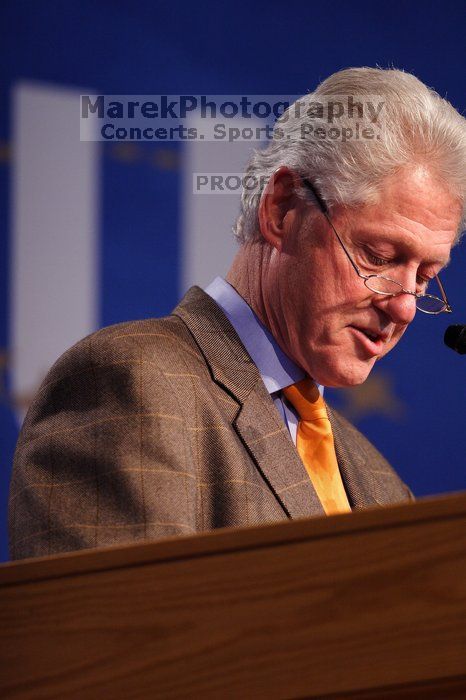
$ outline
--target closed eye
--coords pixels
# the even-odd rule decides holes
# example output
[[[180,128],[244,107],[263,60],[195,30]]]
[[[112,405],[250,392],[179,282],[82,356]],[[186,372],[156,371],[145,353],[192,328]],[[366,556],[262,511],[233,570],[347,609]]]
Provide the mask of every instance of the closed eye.
[[[369,262],[374,265],[377,266],[383,266],[387,265],[391,262],[390,261],[386,259],[384,259],[374,254],[370,251],[366,249],[366,256]]]
[[[389,265],[394,261],[379,257],[369,250],[365,248],[365,254],[369,264],[375,267],[381,267]],[[426,293],[429,284],[432,280],[432,278],[422,276],[418,274],[417,279],[417,293]]]
[[[389,265],[391,261],[380,257],[374,253],[368,248],[364,247],[364,254],[367,261],[369,265],[373,265],[375,267],[382,267],[385,265]]]

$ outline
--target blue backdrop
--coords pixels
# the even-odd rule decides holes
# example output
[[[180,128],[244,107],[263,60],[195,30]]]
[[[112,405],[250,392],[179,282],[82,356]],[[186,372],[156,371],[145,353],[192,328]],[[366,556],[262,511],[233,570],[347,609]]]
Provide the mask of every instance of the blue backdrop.
[[[395,66],[411,72],[449,98],[458,109],[464,109],[464,3],[447,0],[441,2],[333,2],[328,5],[297,2],[236,2],[224,6],[213,2],[195,3],[136,1],[45,0],[41,1],[3,0],[0,9],[0,67],[1,75],[0,136],[0,369],[3,377],[0,400],[1,448],[0,558],[6,558],[6,498],[16,430],[8,395],[9,189],[11,128],[8,121],[12,86],[23,79],[87,88],[107,94],[304,94],[330,73],[347,66]],[[453,318],[418,318],[398,349],[378,369],[371,384],[363,390],[332,393],[332,400],[344,409],[389,458],[418,495],[465,488],[464,463],[464,436],[465,360],[442,347],[443,331],[448,323],[466,321],[466,304],[464,290],[465,248],[460,246],[443,280],[456,312]],[[100,325],[168,312],[177,302],[179,255],[179,144],[139,146],[129,158],[113,147],[105,146],[103,164]]]

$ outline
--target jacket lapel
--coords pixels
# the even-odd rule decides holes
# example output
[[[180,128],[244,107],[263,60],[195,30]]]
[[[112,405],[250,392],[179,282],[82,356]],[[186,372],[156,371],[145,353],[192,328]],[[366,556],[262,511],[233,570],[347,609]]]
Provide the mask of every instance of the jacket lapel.
[[[273,491],[290,518],[306,517],[325,513],[302,462],[287,430],[260,377],[253,390],[245,401],[235,423],[235,428],[260,470],[265,480]]]
[[[379,483],[382,473],[375,471],[366,454],[362,442],[361,435],[334,410],[327,405],[328,413],[332,428],[337,459],[344,484],[352,507],[356,509],[366,508],[383,504],[382,500],[375,495],[380,492]]]
[[[296,518],[324,514],[323,509],[289,434],[279,415],[255,365],[246,351],[234,329],[219,307],[210,296],[197,287],[192,287],[173,313],[182,319],[189,329],[209,365],[214,381],[238,401],[239,407],[233,426],[267,483],[289,518]]]

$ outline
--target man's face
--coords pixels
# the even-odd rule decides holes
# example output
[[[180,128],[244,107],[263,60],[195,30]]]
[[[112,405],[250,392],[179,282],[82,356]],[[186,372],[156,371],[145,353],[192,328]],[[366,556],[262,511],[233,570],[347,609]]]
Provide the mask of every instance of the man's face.
[[[371,292],[354,270],[324,215],[315,208],[305,204],[310,211],[302,217],[300,225],[289,230],[284,237],[281,250],[273,249],[263,279],[264,302],[269,327],[284,350],[318,382],[328,386],[349,386],[359,384],[366,379],[377,359],[386,354],[396,345],[416,314],[416,300],[412,295],[402,294],[395,297],[384,297]],[[377,204],[353,208],[337,207],[331,214],[331,219],[357,266],[363,274],[377,273],[398,281],[405,289],[418,292],[426,290],[424,280],[432,278],[448,261],[460,218],[460,206],[443,185],[423,167],[398,174],[385,183]],[[439,294],[434,281],[429,291]]]

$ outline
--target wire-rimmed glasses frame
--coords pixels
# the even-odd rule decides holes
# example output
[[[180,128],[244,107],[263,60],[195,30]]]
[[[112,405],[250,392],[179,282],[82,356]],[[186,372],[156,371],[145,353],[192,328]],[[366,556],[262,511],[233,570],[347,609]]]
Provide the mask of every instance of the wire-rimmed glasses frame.
[[[313,195],[321,211],[326,218],[337,238],[348,259],[358,276],[363,279],[366,287],[371,291],[382,296],[386,296],[393,297],[403,293],[411,295],[416,298],[416,306],[421,312],[433,315],[437,315],[443,312],[452,313],[452,308],[448,301],[444,288],[437,273],[434,277],[436,280],[442,295],[442,299],[434,295],[414,292],[406,289],[397,281],[376,273],[368,275],[363,274],[355,263],[334,226],[329,216],[327,207],[312,183],[305,178],[302,178],[303,183]],[[376,286],[377,282],[374,280],[382,280],[382,284],[386,282],[396,291],[384,291]],[[422,300],[427,300],[423,303],[431,304],[431,308],[423,308]]]

